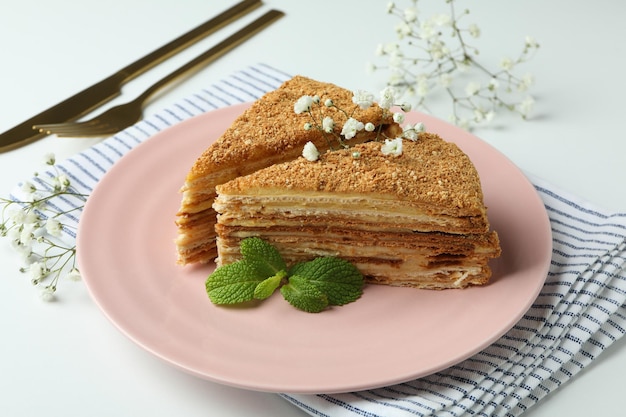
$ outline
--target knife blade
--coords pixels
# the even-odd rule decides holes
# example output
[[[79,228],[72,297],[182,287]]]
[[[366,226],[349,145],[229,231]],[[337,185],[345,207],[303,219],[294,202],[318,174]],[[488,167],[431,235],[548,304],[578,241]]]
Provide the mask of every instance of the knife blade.
[[[38,124],[66,122],[75,120],[88,113],[103,104],[120,95],[122,86],[126,83],[194,43],[224,27],[262,4],[262,0],[244,0],[184,34],[153,51],[93,85],[83,90],[6,131],[0,135],[0,152],[5,152],[35,141],[47,135],[32,129],[34,125]]]

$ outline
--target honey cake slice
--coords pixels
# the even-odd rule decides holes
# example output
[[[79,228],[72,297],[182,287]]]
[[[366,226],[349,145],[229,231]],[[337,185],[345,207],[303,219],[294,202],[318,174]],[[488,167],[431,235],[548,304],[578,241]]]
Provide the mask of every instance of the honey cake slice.
[[[310,162],[302,158],[269,167],[218,186],[214,207],[217,212],[217,230],[218,266],[240,260],[239,244],[243,238],[257,236],[275,245],[288,264],[304,261],[320,256],[338,256],[353,263],[371,283],[432,289],[460,288],[488,283],[491,273],[488,261],[501,255],[497,233],[490,229],[479,176],[472,162],[456,145],[445,141],[435,134],[422,133],[416,142],[404,140],[401,156],[382,155],[380,142],[367,142],[350,149],[324,153],[317,162]]]
[[[353,109],[356,105],[352,102],[353,92],[329,83],[320,82],[303,76],[297,76],[287,81],[276,90],[268,93],[254,103],[236,119],[220,138],[208,147],[192,166],[181,189],[182,199],[176,218],[178,233],[175,243],[178,251],[178,263],[183,264],[212,262],[217,255],[214,230],[216,214],[212,207],[215,196],[215,187],[240,176],[249,174],[271,165],[295,159],[300,155],[305,144],[311,140],[321,152],[328,148],[328,142],[323,133],[315,129],[305,130],[304,124],[311,121],[308,113],[295,114],[294,103],[304,95],[318,96],[322,102],[331,98],[340,109]],[[364,123],[373,123],[384,134],[390,137],[396,137],[402,130],[392,119],[392,115],[374,104],[367,109],[356,108],[353,116]],[[320,120],[326,115],[336,119],[335,133],[340,135],[341,127],[348,118],[335,107],[319,106],[315,111]],[[362,131],[345,143],[352,145],[374,139],[377,132]]]

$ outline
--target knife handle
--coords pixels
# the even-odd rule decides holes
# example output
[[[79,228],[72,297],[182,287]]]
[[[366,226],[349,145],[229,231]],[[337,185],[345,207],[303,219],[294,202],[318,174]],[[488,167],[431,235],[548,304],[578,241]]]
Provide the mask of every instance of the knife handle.
[[[121,78],[123,83],[131,80],[157,65],[200,39],[213,33],[231,23],[243,15],[262,5],[262,0],[244,0],[215,17],[162,46],[118,71],[114,76]]]

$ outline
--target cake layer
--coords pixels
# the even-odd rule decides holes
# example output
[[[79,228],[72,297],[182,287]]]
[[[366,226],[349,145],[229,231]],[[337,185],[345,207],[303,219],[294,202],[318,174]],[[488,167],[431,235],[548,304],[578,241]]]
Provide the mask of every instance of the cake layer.
[[[220,212],[220,224],[227,224],[233,222],[242,226],[270,227],[278,224],[291,226],[323,224],[330,228],[346,226],[364,230],[418,232],[440,231],[448,233],[484,233],[489,229],[485,217],[481,215],[457,217],[446,213],[446,209],[438,209],[429,205],[403,200],[391,199],[383,195],[372,195],[368,196],[347,194],[335,195],[324,192],[295,192],[291,190],[270,188],[265,188],[265,195],[231,195],[223,194],[217,197],[213,206],[216,211]],[[254,193],[252,188],[247,192]]]
[[[483,225],[487,224],[486,213],[480,179],[475,168],[467,156],[455,144],[449,143],[434,134],[422,133],[416,142],[405,140],[402,155],[398,157],[383,155],[379,141],[355,145],[353,148],[324,153],[319,161],[312,163],[302,158],[268,167],[251,175],[240,177],[218,187],[217,192],[223,195],[251,196],[258,194],[269,200],[275,196],[312,193],[316,195],[325,194],[338,201],[343,198],[359,196],[365,200],[370,198],[378,202],[394,202],[433,215],[443,214],[449,216],[483,218]]]
[[[426,288],[459,288],[486,283],[492,274],[488,264],[489,260],[500,254],[498,238],[494,232],[480,235],[449,235],[442,233],[388,233],[377,231],[361,231],[350,228],[344,229],[331,229],[324,227],[304,226],[299,228],[285,227],[260,228],[236,227],[217,225],[218,239],[219,264],[229,264],[241,258],[239,247],[241,240],[253,236],[262,238],[275,246],[289,265],[323,256],[336,256],[351,262],[363,273],[369,283]]]

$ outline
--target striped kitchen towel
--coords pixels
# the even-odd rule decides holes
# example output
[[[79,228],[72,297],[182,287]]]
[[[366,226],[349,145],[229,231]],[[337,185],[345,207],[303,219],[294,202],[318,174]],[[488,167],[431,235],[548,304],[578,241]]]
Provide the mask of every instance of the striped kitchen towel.
[[[622,270],[626,259],[626,213],[610,213],[578,199],[537,178],[531,178],[549,214],[553,235],[553,257],[547,280],[538,298],[523,318],[505,335],[483,351],[457,365],[427,377],[401,384],[373,390],[341,394],[298,395],[282,394],[283,398],[314,416],[423,416],[440,415],[463,416],[517,416],[549,394],[589,364],[605,349],[624,334],[626,327],[626,273]],[[61,174],[66,176],[78,193],[89,195],[98,181],[116,161],[132,148],[158,132],[193,116],[215,109],[256,99],[266,92],[278,87],[290,75],[266,65],[258,64],[239,71],[173,106],[148,117],[131,127],[57,165],[58,172],[51,171],[32,179],[41,187],[47,187],[50,179]],[[84,200],[68,197],[47,202],[57,210],[69,212],[61,221],[65,225],[62,238],[67,244],[73,244],[81,210],[70,210],[82,206]],[[17,188],[12,198],[20,199],[21,186]]]

